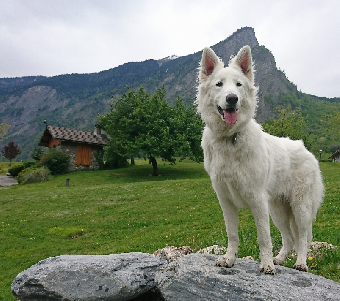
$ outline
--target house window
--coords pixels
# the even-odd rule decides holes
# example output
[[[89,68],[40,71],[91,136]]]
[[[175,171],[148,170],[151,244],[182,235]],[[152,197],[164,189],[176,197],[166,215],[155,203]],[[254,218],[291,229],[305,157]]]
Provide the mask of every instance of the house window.
[[[90,164],[91,152],[91,148],[90,146],[82,145],[78,145],[77,148],[76,161],[76,165],[85,165],[89,166]]]

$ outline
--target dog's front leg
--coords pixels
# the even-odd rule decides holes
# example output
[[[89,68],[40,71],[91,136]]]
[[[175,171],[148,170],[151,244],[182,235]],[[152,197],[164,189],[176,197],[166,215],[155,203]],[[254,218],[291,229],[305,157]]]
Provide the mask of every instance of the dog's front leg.
[[[224,256],[219,257],[216,262],[216,265],[224,267],[232,267],[236,260],[238,252],[239,237],[238,234],[238,209],[231,203],[227,201],[221,201],[220,199],[220,204],[222,209],[225,222],[228,239],[228,243],[227,252]]]
[[[266,202],[264,202],[265,198],[262,197],[256,204],[251,210],[252,214],[253,214],[257,229],[258,241],[259,246],[260,250],[260,258],[261,262],[260,267],[260,271],[269,274],[275,274],[276,270],[273,262],[272,247],[270,232],[270,226],[269,213],[268,206]]]

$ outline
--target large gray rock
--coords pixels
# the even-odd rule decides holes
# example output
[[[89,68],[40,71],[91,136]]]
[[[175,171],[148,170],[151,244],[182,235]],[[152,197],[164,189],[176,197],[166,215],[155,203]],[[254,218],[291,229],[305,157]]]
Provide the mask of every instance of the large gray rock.
[[[102,255],[64,255],[43,260],[22,272],[15,278],[12,284],[12,292],[20,301],[29,300],[55,300],[72,301],[79,300],[83,301],[108,300],[112,301],[117,300],[130,300],[143,294],[150,291],[155,286],[154,275],[166,261],[150,254],[142,253],[124,253],[126,254]]]
[[[46,300],[80,301],[99,300],[170,301],[207,300],[211,301],[224,300],[306,300],[310,301],[317,300],[327,301],[340,300],[340,283],[335,282],[321,277],[287,268],[277,266],[277,275],[266,275],[259,272],[259,262],[238,259],[233,268],[222,268],[215,265],[218,255],[204,254],[193,254],[185,255],[175,261],[168,263],[162,259],[150,254],[140,253],[130,253],[111,255],[65,255],[46,259],[19,274],[13,281],[12,288],[14,295],[22,301],[29,300]],[[184,248],[176,250],[175,255]]]
[[[278,266],[276,266],[277,271],[277,275],[267,275],[259,272],[259,263],[254,261],[238,259],[233,268],[222,268],[215,265],[217,255],[204,255],[195,253],[185,256],[176,261],[170,263],[157,273],[155,279],[157,283],[157,288],[166,301],[209,300],[209,301],[226,300],[267,300],[306,300],[310,301],[317,300],[340,300],[340,283],[335,282],[312,274]]]

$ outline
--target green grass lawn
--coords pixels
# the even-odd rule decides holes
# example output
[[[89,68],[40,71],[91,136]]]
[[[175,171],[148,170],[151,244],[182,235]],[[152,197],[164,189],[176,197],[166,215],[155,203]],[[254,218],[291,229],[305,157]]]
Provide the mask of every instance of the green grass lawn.
[[[45,258],[65,254],[106,254],[138,251],[151,253],[168,245],[179,246],[188,245],[195,249],[216,244],[227,246],[227,240],[222,213],[208,177],[201,164],[189,161],[180,162],[174,165],[159,163],[161,177],[149,177],[152,167],[143,160],[138,160],[136,166],[115,170],[75,172],[55,177],[49,182],[25,185],[16,185],[0,191],[0,300],[15,300],[10,291],[10,286],[14,278],[18,273]],[[326,197],[314,224],[314,240],[328,242],[340,247],[340,163],[321,163],[326,189]],[[257,236],[253,218],[249,210],[241,210],[240,215],[240,223],[239,230],[240,240],[239,257],[250,255],[258,259]],[[311,272],[340,282],[339,255],[330,253],[320,260],[314,259],[308,262]],[[281,242],[280,235],[276,228],[272,226],[272,233],[274,249],[280,247]],[[295,261],[288,258],[285,265],[291,267]],[[70,187],[65,186],[66,178],[70,178]]]

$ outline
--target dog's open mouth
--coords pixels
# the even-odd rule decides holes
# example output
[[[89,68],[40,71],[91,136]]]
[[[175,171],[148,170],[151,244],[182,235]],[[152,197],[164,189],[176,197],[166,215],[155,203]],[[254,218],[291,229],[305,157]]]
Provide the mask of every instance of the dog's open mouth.
[[[218,111],[222,116],[222,117],[226,123],[226,124],[231,125],[235,124],[237,120],[237,110],[234,108],[223,109],[219,106],[217,106]]]

